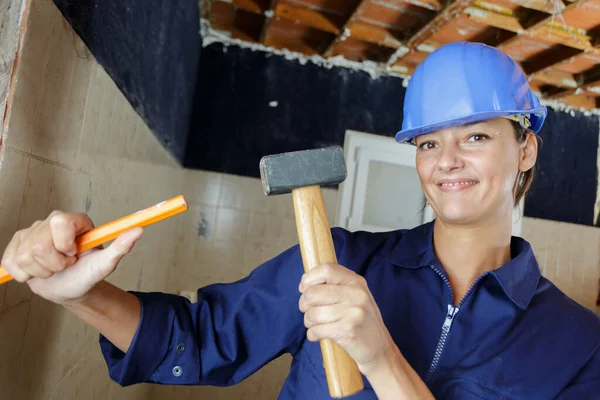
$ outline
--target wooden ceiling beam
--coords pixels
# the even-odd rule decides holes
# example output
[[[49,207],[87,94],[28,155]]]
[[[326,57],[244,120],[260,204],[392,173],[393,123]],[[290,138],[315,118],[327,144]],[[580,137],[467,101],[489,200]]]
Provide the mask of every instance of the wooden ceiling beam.
[[[335,16],[327,15],[317,11],[305,8],[292,6],[286,3],[278,3],[275,9],[275,16],[288,19],[299,22],[312,28],[338,35],[340,35],[343,21]],[[401,41],[389,30],[383,27],[355,21],[348,29],[351,37],[382,46],[392,48],[397,48],[402,45]]]
[[[559,48],[558,46],[554,46],[535,55],[521,62],[521,66],[526,74],[529,76],[532,74],[548,69],[548,68],[561,62],[568,58],[580,53],[580,51],[576,49],[567,47],[568,48]]]
[[[436,0],[403,0],[401,1],[396,1],[399,3],[406,3],[418,6],[419,7],[435,11],[439,11],[442,7],[440,1]]]
[[[331,43],[326,48],[322,55],[325,57],[330,57],[338,43],[346,38],[346,35],[353,23],[356,21],[363,11],[369,4],[370,0],[360,0],[356,7],[344,24],[339,33]]]
[[[266,16],[259,38],[259,42],[263,44],[265,44],[271,24],[272,24],[273,18],[275,18],[275,10],[279,1],[280,0],[270,0],[270,3],[268,13],[271,14]]]
[[[450,3],[431,20],[410,37],[407,42],[391,55],[387,63],[388,66],[392,66],[405,55],[416,50],[417,47],[431,37],[433,33],[440,29],[444,24],[460,15],[464,10],[474,2],[474,0],[455,0]]]
[[[550,85],[566,89],[574,89],[578,86],[576,81],[574,75],[569,73],[554,69],[545,69],[545,70],[532,74],[530,77],[531,80],[536,80],[544,83]]]
[[[232,0],[231,3],[235,6],[237,7],[253,13],[261,14],[266,10],[263,10],[259,4],[255,1],[251,0]]]
[[[593,48],[593,49],[579,53],[573,56],[563,60],[555,64],[549,66],[535,73],[534,75],[542,74],[546,72],[555,70],[555,68],[564,65],[568,65],[578,61],[579,58],[591,55],[600,56],[600,48]]]
[[[535,37],[545,38],[547,40],[560,40],[563,36],[557,32],[555,32],[551,24],[556,20],[556,16],[552,15],[539,21],[528,27],[523,33],[514,36],[497,46],[501,50],[512,44],[520,38],[527,35]],[[579,7],[589,0],[578,0],[568,5],[562,12],[563,14],[572,9]],[[561,41],[556,42],[561,44]],[[567,45],[571,44],[569,41]]]
[[[477,6],[469,6],[464,11],[470,18],[483,24],[503,29],[509,31],[517,33],[523,32],[524,28],[517,17],[513,15],[507,15],[489,10],[487,10]]]
[[[598,98],[592,95],[583,94],[581,95],[571,95],[561,98],[560,101],[569,105],[573,107],[578,108],[588,109],[598,108],[599,104],[598,103]]]
[[[281,39],[276,36],[271,36],[267,38],[265,45],[273,47],[279,49],[286,49],[295,52],[301,53],[307,55],[314,55],[318,54],[314,48],[304,42],[300,41],[293,42],[287,41]]]
[[[577,95],[582,93],[589,92],[593,93],[596,95],[600,94],[600,65],[599,65],[591,69],[580,74],[575,74],[575,80],[577,83],[577,87],[569,89],[562,90],[547,96],[549,98],[560,98],[573,95]]]
[[[338,16],[326,15],[320,12],[311,9],[298,7],[293,6],[287,3],[278,3],[275,8],[275,16],[296,21],[313,28],[330,33],[338,34],[342,31],[340,29],[343,22]]]
[[[376,44],[382,46],[396,49],[402,46],[402,42],[388,29],[378,26],[359,22],[355,22],[350,29],[350,37]]]
[[[589,36],[578,34],[574,32],[569,32],[556,26],[542,26],[529,31],[531,36],[535,38],[539,38],[543,40],[555,42],[555,43],[565,45],[569,47],[581,50],[587,50],[593,47]]]
[[[261,8],[261,7],[256,1],[252,0],[212,0],[212,2],[216,2],[229,4],[229,5],[252,13],[259,14],[263,14],[265,10]]]
[[[511,2],[520,6],[534,10],[540,11],[551,14],[555,14],[557,12],[555,3],[559,5],[559,11],[564,10],[565,6],[562,0],[551,1],[545,0],[510,0]]]
[[[438,30],[449,21],[459,16],[474,0],[456,0],[451,3],[439,13],[428,23],[420,29],[411,37],[407,41],[406,46],[412,50],[417,48],[421,44],[431,37],[433,33]]]

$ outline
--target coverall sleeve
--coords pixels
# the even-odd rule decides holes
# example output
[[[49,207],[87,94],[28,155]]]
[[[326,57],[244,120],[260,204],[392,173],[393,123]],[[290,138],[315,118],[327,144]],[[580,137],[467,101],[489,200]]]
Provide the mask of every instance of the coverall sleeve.
[[[198,290],[198,301],[192,304],[184,297],[163,293],[147,293],[133,292],[141,302],[141,319],[129,349],[125,354],[100,334],[101,350],[107,364],[111,379],[123,386],[144,382],[178,385],[202,385],[225,386],[234,385],[252,374],[270,361],[285,353],[296,354],[306,337],[306,330],[298,304],[300,296],[298,286],[304,271],[299,247],[295,246],[258,267],[248,276],[234,283],[209,285]],[[345,231],[333,229],[336,252],[341,249]]]

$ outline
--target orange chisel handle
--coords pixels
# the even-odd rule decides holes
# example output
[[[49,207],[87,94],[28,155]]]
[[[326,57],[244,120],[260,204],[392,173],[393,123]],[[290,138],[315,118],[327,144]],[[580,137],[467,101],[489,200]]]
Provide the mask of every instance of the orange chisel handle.
[[[188,206],[182,194],[171,199],[162,202],[143,210],[116,220],[91,230],[81,235],[76,238],[77,250],[78,254],[98,246],[114,239],[124,232],[137,227],[144,227],[160,221],[180,213],[187,210]],[[0,266],[0,284],[7,282],[14,278],[4,269]]]

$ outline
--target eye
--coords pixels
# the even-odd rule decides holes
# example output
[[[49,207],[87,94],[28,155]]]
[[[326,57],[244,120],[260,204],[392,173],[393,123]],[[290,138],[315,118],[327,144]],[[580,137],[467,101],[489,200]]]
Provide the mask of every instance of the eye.
[[[435,146],[434,142],[430,141],[425,141],[419,145],[419,149],[424,150],[429,150],[434,148]]]
[[[488,135],[477,133],[479,134],[474,134],[469,137],[468,140],[468,141],[473,142],[478,142],[483,141],[490,138],[489,137]]]

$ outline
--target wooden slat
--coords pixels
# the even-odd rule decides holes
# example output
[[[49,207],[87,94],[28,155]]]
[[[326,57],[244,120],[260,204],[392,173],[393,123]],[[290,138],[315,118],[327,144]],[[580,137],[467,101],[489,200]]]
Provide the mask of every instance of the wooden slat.
[[[277,5],[279,0],[272,0],[270,1],[269,12],[271,13],[271,17],[269,17],[265,18],[265,21],[262,28],[261,33],[259,37],[259,42],[265,44],[270,26],[271,26],[273,18],[275,18],[274,11]]]
[[[449,4],[446,8],[436,15],[433,19],[417,32],[407,41],[406,46],[414,50],[420,44],[424,42],[432,36],[432,34],[449,21],[459,16],[464,10],[467,7],[474,1],[472,0],[456,0]]]
[[[552,24],[548,23],[543,25],[533,27],[528,31],[530,36],[539,38],[546,41],[550,41],[578,49],[585,50],[592,47],[589,36],[579,34],[575,32],[562,28],[555,23]],[[508,15],[491,10],[487,10],[481,7],[475,6],[470,6],[465,9],[465,13],[471,18],[481,23],[517,33],[524,33],[525,29],[519,21],[517,17],[513,15]]]
[[[265,45],[273,47],[279,49],[285,49],[296,52],[301,53],[308,55],[314,55],[318,53],[310,46],[302,41],[296,40],[284,40],[273,35],[268,37],[265,43]]]
[[[350,37],[377,44],[383,46],[397,49],[403,44],[388,30],[382,27],[359,22],[354,22],[350,28]]]
[[[575,80],[579,85],[575,88],[568,89],[555,93],[548,97],[555,98],[560,98],[572,95],[583,93],[590,90],[591,87],[593,92],[597,91],[596,87],[600,87],[600,65],[591,70],[580,74],[576,74]]]
[[[483,24],[518,33],[524,31],[524,28],[516,17],[511,15],[507,15],[487,10],[475,6],[471,6],[466,8],[464,12],[472,19]]]
[[[577,87],[577,83],[573,75],[559,70],[553,69],[548,69],[531,75],[530,78],[547,84],[563,88],[569,89]]]
[[[424,42],[432,36],[432,34],[449,21],[459,16],[466,8],[472,4],[474,0],[455,0],[450,3],[429,22],[415,33],[408,41],[393,54],[391,56],[387,63],[388,66],[393,65],[406,54],[416,49],[420,44]]]
[[[530,31],[531,32],[531,36],[546,40],[550,40],[556,43],[564,45],[581,50],[587,50],[593,47],[588,36],[575,34],[552,26],[545,25]]]
[[[343,22],[334,16],[328,16],[315,10],[304,8],[296,7],[286,3],[280,3],[276,5],[275,12],[275,16],[283,18],[287,18],[304,24],[313,28],[332,33],[339,34],[341,25]]]
[[[260,5],[256,1],[252,0],[213,0],[212,3],[219,4],[227,4],[233,7],[237,8],[257,14],[263,14],[265,10],[262,9]]]
[[[245,32],[237,28],[232,25],[216,25],[212,27],[216,30],[228,33],[231,38],[253,43],[257,41]]]
[[[261,14],[265,11],[261,7],[256,1],[250,0],[232,0],[231,3],[234,6],[250,12]]]
[[[403,2],[427,9],[435,11],[439,11],[442,8],[440,2],[437,0],[404,0]]]
[[[600,81],[598,82],[594,82],[589,84],[586,88],[586,92],[591,93],[596,96],[600,96]]]
[[[512,3],[517,4],[523,7],[535,10],[542,11],[547,13],[554,14],[557,12],[555,3],[557,3],[559,7],[558,11],[562,11],[565,7],[565,5],[562,0],[554,0],[550,1],[546,0],[510,0]]]
[[[596,48],[594,49],[580,53],[564,60],[550,66],[541,70],[540,71],[535,73],[535,75],[546,72],[552,70],[556,67],[560,67],[562,65],[568,65],[573,63],[577,61],[579,57],[584,57],[592,55],[595,55],[600,56],[600,49]]]
[[[234,10],[233,6],[231,4],[222,2],[214,2],[210,4],[211,8],[209,16],[210,23],[214,28],[218,25],[222,26],[224,25],[229,26],[233,24]]]
[[[551,16],[548,17],[541,20],[528,28],[525,32],[533,36],[535,36],[533,32],[537,31],[539,28],[546,27],[551,24],[556,20],[556,16]],[[511,38],[497,46],[501,50],[518,40],[522,35],[516,35]],[[589,0],[579,0],[572,3],[563,10],[563,14],[574,8],[579,7],[583,4]]]
[[[347,20],[342,28],[340,32],[336,37],[329,45],[323,53],[323,57],[328,57],[332,55],[336,45],[343,39],[345,30],[349,28],[356,20],[369,3],[370,0],[361,0],[353,12]]]
[[[546,50],[538,53],[521,62],[521,66],[526,74],[529,75],[545,70],[552,66],[557,64],[574,55],[580,53],[580,50],[568,47],[560,48],[562,47],[554,46]]]
[[[586,94],[579,95],[571,95],[560,98],[560,101],[577,108],[592,109],[598,107],[598,100],[595,96]]]

